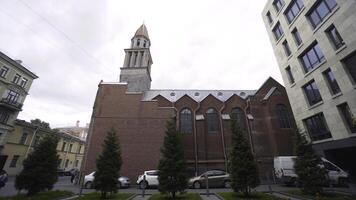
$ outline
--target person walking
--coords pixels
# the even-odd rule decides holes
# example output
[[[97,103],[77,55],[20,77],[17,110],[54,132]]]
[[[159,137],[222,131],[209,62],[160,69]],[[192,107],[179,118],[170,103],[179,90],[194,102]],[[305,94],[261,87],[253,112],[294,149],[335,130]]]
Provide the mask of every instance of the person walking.
[[[78,169],[72,169],[71,172],[71,183],[75,183],[74,182],[75,177],[78,175]]]
[[[0,170],[0,189],[5,186],[7,181],[8,181],[8,175],[5,170]]]

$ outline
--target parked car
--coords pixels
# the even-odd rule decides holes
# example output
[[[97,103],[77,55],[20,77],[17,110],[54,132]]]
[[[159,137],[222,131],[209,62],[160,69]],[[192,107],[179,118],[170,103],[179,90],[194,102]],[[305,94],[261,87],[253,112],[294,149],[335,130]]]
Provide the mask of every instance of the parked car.
[[[159,183],[158,178],[158,170],[150,170],[148,171],[144,171],[144,173],[138,177],[137,181],[137,185],[138,183],[140,189],[151,187],[157,187]]]
[[[296,156],[280,156],[274,158],[274,168],[275,176],[279,179],[284,183],[288,185],[296,185],[298,176],[295,172],[294,165],[294,161],[295,163]],[[333,163],[324,158],[321,158],[323,163],[324,164],[320,167],[324,167],[327,171],[328,178],[331,184],[346,185],[348,181],[349,174]]]
[[[84,186],[86,189],[90,189],[93,188],[94,177],[95,171],[89,174],[84,177]],[[121,188],[126,188],[130,187],[130,179],[127,177],[119,177],[118,180],[119,182],[118,187]]]
[[[188,182],[189,186],[194,188],[197,189],[204,187],[206,187],[206,181],[205,176],[207,175],[208,180],[208,184],[209,188],[216,187],[221,187],[230,188],[231,186],[231,180],[229,174],[224,171],[220,170],[209,170],[199,176],[191,178]]]
[[[8,180],[8,175],[6,171],[4,170],[0,170],[0,188],[4,187],[6,184]]]
[[[58,169],[57,172],[58,176],[71,176],[71,171],[75,169],[68,170],[66,171],[62,169]]]

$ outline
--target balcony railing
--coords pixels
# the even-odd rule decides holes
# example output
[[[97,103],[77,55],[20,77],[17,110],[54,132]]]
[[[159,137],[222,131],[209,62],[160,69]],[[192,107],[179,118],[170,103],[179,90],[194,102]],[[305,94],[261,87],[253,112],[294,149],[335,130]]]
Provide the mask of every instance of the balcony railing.
[[[21,110],[21,109],[23,105],[23,104],[13,100],[12,99],[2,98],[0,102],[0,104],[5,106],[11,109],[20,110]]]

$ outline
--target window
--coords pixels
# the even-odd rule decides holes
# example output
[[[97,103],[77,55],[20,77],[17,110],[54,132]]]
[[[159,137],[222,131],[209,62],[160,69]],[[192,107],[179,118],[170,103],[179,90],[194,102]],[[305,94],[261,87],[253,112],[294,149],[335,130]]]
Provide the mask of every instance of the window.
[[[219,124],[219,120],[217,111],[213,108],[209,108],[206,113],[207,117],[207,126],[209,134],[211,132],[217,132],[218,130]]]
[[[296,46],[300,46],[302,44],[302,40],[298,31],[296,27],[294,30],[293,28],[292,34],[294,38],[296,45]]]
[[[19,144],[25,144],[26,141],[28,136],[28,133],[24,132],[23,133],[19,142]]]
[[[146,47],[146,40],[144,40],[143,47]]]
[[[82,145],[80,145],[78,151],[79,154],[81,151]]]
[[[237,122],[240,128],[245,129],[246,129],[246,119],[244,111],[241,108],[237,107],[238,108],[233,108],[231,112],[231,118]]]
[[[288,110],[286,106],[282,104],[278,104],[276,107],[276,109],[277,115],[279,120],[280,128],[291,128],[291,123],[290,116]]]
[[[333,24],[332,26],[327,29],[326,32],[333,45],[333,46],[336,50],[343,46],[344,46],[345,43],[344,42],[342,38],[337,30]]]
[[[5,78],[9,70],[10,69],[4,66],[0,69],[0,76],[4,78]]]
[[[9,167],[11,168],[15,168],[17,164],[17,162],[20,156],[18,155],[14,155],[13,158],[10,163]]]
[[[67,168],[69,163],[69,159],[66,159],[65,164],[65,168]]]
[[[354,82],[355,85],[356,83],[356,52],[354,52],[352,56],[349,57],[343,61],[350,75]]]
[[[140,39],[137,39],[137,41],[136,46],[140,46]]]
[[[69,152],[73,152],[72,151],[73,144],[70,144],[69,147]]]
[[[62,159],[59,159],[58,169],[61,165],[62,161]]]
[[[275,0],[273,3],[273,4],[275,8],[277,13],[279,12],[284,5],[285,4],[284,0]]]
[[[6,110],[0,109],[0,123],[5,124],[6,124],[8,120],[10,115],[9,114]]]
[[[287,57],[289,57],[291,55],[291,51],[288,43],[286,39],[283,43],[283,46]]]
[[[78,167],[79,163],[79,160],[76,160],[75,165],[75,167]]]
[[[312,80],[312,81],[308,83],[304,86],[303,87],[304,92],[308,100],[310,106],[311,106],[321,101],[322,101],[322,99],[320,93],[314,80]]]
[[[17,103],[18,100],[20,95],[18,95],[20,94],[16,92],[11,90],[8,90],[8,94],[6,98],[6,101],[11,104],[16,103]]]
[[[318,44],[319,43],[316,43],[310,47],[309,48],[309,49],[300,56],[305,72],[309,72],[311,70],[319,64],[323,62],[325,59],[324,55],[321,50]]]
[[[356,119],[354,115],[352,113],[347,103],[345,103],[340,105],[339,104],[338,108],[344,120],[348,126],[348,127],[351,132],[352,133],[356,133]]]
[[[192,133],[192,117],[192,113],[190,109],[186,108],[185,108],[181,110],[180,115],[180,129],[181,133]]]
[[[307,16],[309,19],[314,29],[323,21],[328,14],[332,12],[332,11],[336,6],[337,5],[335,0],[321,0],[309,13]]]
[[[289,65],[285,70],[286,70],[286,73],[289,80],[290,84],[293,84],[295,82],[291,69]]]
[[[269,24],[272,24],[273,22],[273,20],[270,12],[268,11],[266,15],[268,20]]]
[[[304,120],[304,122],[307,128],[310,138],[314,141],[330,138],[331,138],[331,136],[330,132],[327,127],[324,117],[322,113],[320,113]]]
[[[63,142],[61,151],[64,151],[66,146],[66,142]]]
[[[294,0],[286,10],[285,15],[289,24],[291,24],[291,23],[296,17],[304,6],[304,5],[302,0]]]
[[[281,26],[279,22],[278,22],[274,28],[272,29],[274,30],[272,30],[275,36],[275,39],[278,41],[283,35],[283,31]]]
[[[333,95],[340,93],[341,91],[337,82],[331,70],[329,69],[327,69],[327,70],[323,72],[323,74],[326,79],[330,90]]]
[[[24,88],[26,85],[28,81],[28,79],[24,78],[22,78],[20,85],[20,86]]]
[[[19,74],[16,74],[14,77],[12,82],[16,84],[18,84],[19,81],[21,77]]]

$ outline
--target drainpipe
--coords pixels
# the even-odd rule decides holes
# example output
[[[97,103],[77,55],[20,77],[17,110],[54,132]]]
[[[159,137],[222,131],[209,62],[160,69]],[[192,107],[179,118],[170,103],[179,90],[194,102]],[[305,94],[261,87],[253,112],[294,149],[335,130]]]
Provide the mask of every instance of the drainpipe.
[[[226,151],[225,140],[224,135],[223,124],[222,115],[222,111],[225,107],[226,106],[224,102],[223,105],[219,111],[220,116],[219,118],[220,122],[220,126],[222,141],[223,151],[225,163],[225,170],[227,173],[227,158]]]
[[[247,121],[248,125],[248,129],[250,142],[251,150],[253,155],[255,155],[253,142],[252,139],[252,131],[250,123],[250,121],[247,116],[247,110],[250,106],[250,102],[248,100],[247,103],[247,107],[246,105],[244,112],[245,110],[245,117]]]
[[[40,126],[38,126],[35,131],[34,130],[33,137],[31,139],[30,143],[27,149],[25,156],[26,159],[30,150],[34,139],[37,133],[40,128]]]
[[[193,122],[194,139],[194,143],[195,157],[195,176],[198,176],[198,158],[197,141],[197,132],[196,128],[197,130],[196,123],[196,113],[200,108],[200,102],[196,102],[198,103],[198,105],[196,109],[194,109]]]

